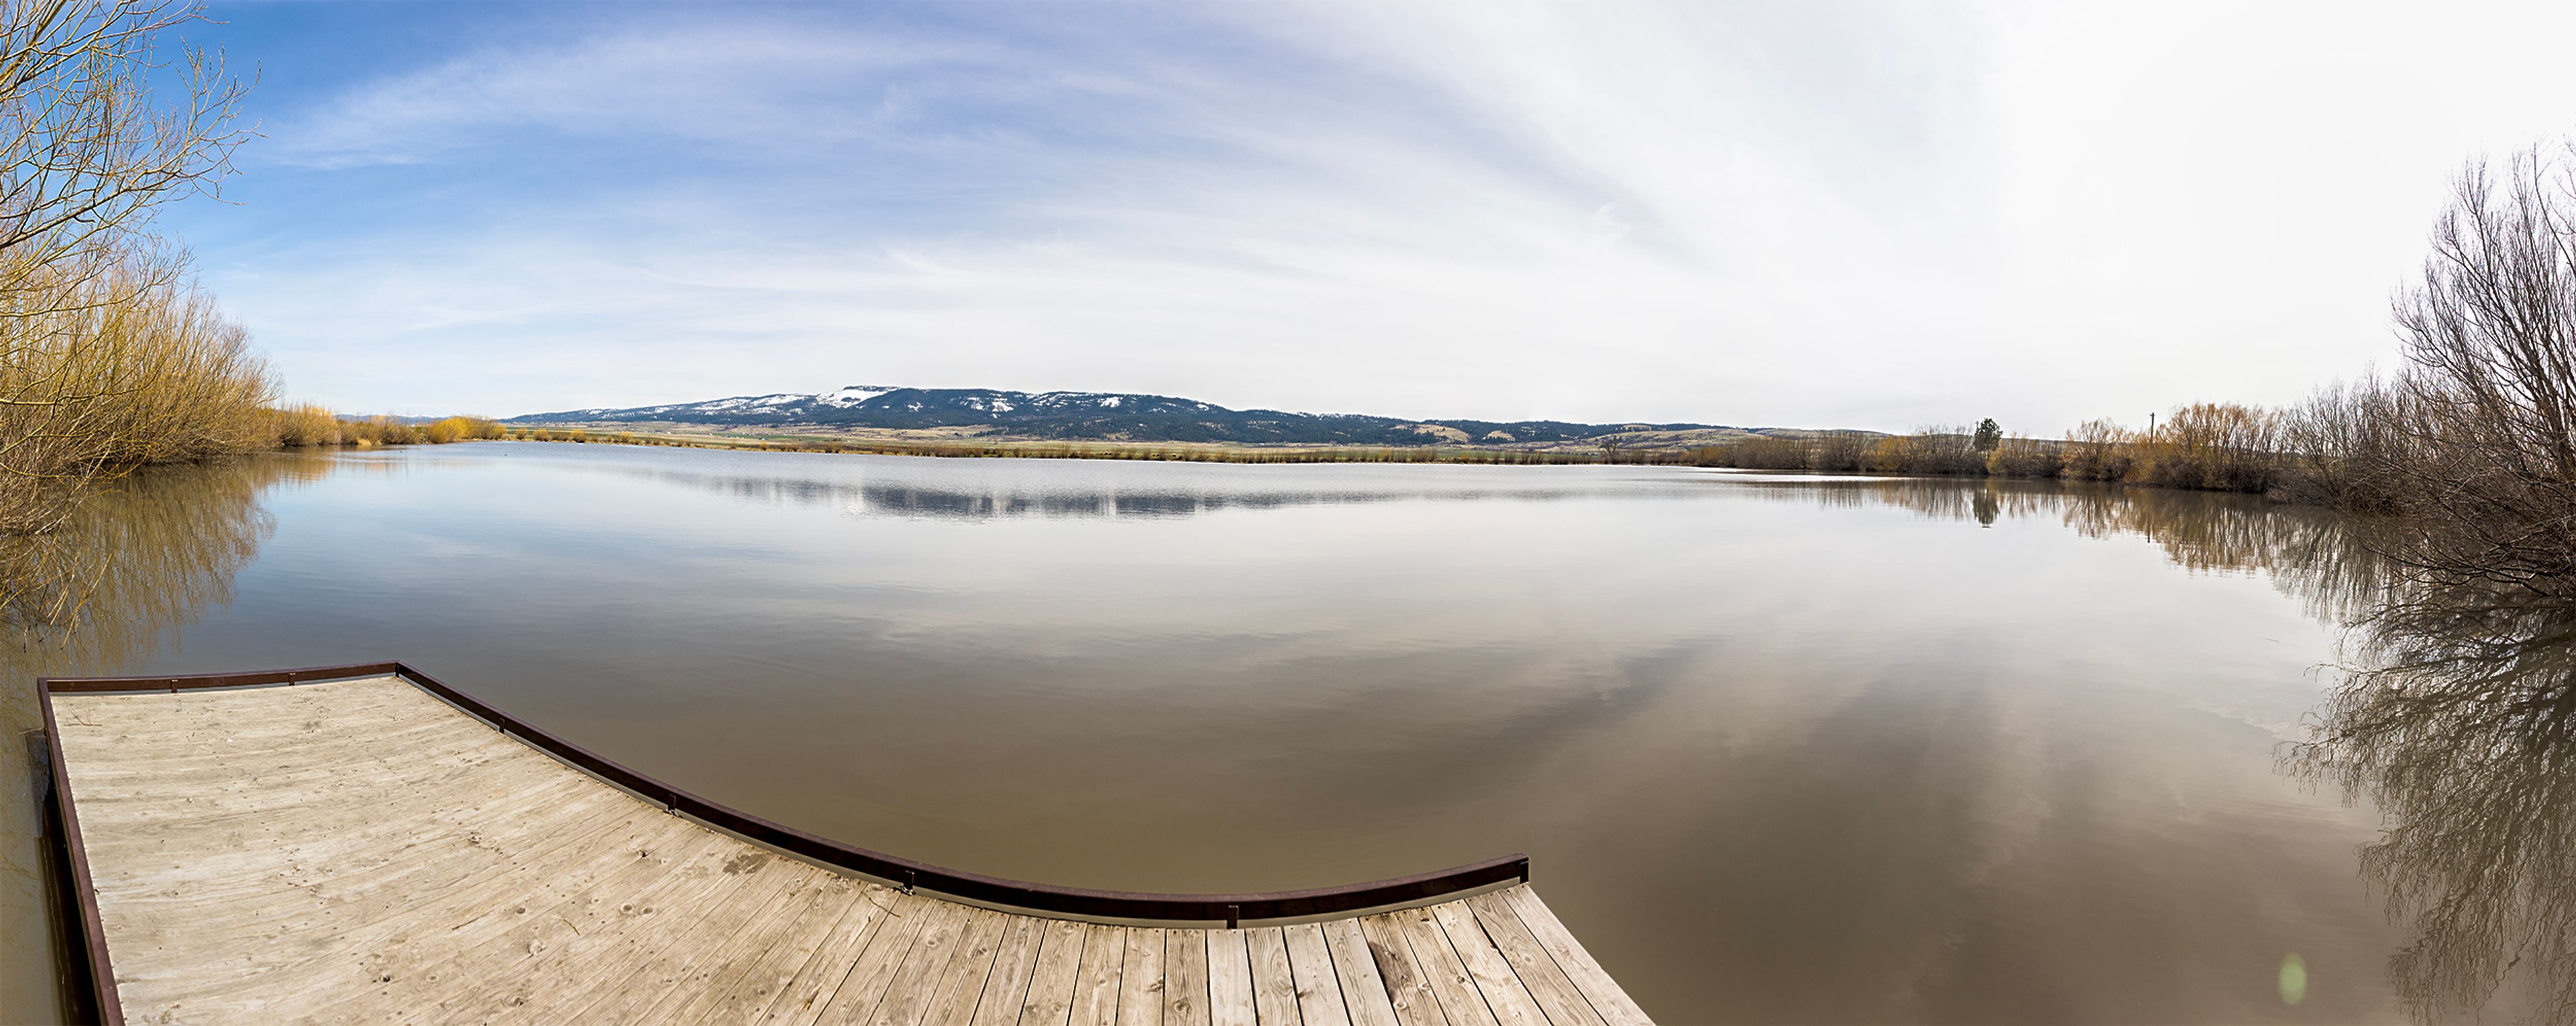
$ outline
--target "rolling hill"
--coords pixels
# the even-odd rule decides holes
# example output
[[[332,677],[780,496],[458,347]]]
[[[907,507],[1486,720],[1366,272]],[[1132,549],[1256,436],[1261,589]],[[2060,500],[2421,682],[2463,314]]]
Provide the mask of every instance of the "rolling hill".
[[[1069,441],[1089,440],[1252,444],[1537,446],[1596,443],[1609,438],[1645,444],[1697,443],[1754,434],[1808,434],[1797,429],[1746,429],[1707,424],[1588,423],[1546,420],[1415,419],[1357,414],[1318,414],[1259,409],[1237,410],[1190,399],[1145,394],[1059,391],[1036,393],[988,389],[932,389],[855,385],[813,394],[779,393],[645,407],[600,408],[531,414],[507,419],[506,423],[529,426],[621,426],[637,430],[658,426],[720,430],[818,431],[825,433],[940,430],[947,434]]]

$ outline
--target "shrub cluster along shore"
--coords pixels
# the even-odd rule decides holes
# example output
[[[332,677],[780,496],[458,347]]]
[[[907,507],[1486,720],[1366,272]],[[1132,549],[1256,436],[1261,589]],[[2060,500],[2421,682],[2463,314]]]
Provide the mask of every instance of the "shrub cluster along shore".
[[[336,414],[317,404],[303,404],[267,411],[272,430],[260,438],[262,448],[297,448],[315,446],[370,446],[436,444],[478,440],[496,440],[507,437],[507,431],[495,420],[479,417],[453,416],[426,422],[409,421],[388,416],[356,417]]]
[[[2399,503],[2388,474],[2402,454],[2392,441],[2410,430],[2403,390],[2434,384],[2416,379],[2393,383],[2371,379],[2358,386],[2333,386],[2286,410],[2217,402],[2180,406],[2152,429],[2134,429],[2102,419],[2085,423],[2058,440],[2001,435],[1990,421],[1980,429],[1930,428],[1900,436],[1834,431],[1807,438],[1761,438],[1692,450],[1685,463],[1754,469],[1976,476],[2118,482],[2184,489],[2265,494],[2277,499],[2373,511],[2389,511]]]

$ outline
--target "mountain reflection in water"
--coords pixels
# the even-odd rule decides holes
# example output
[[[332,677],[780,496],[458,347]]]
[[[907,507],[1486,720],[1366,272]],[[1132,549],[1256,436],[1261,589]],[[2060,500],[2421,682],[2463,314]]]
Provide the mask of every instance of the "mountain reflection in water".
[[[1541,861],[1553,903],[1665,1018],[2072,1019],[2241,1016],[2282,1008],[2266,989],[2256,997],[2081,976],[2080,948],[2156,960],[2276,913],[2239,907],[2227,924],[2180,922],[2212,906],[2158,904],[2243,865],[2243,853],[2157,848],[2206,862],[2125,876],[2095,910],[2151,909],[2101,937],[2021,937],[2087,928],[2045,907],[2083,890],[2095,848],[2203,822],[2191,806],[2125,833],[2087,820],[2139,813],[2088,780],[2025,780],[1968,747],[2022,734],[2066,748],[2112,736],[2093,720],[2053,721],[2052,690],[1976,690],[1980,676],[2061,674],[2053,637],[1967,635],[1870,662],[1817,664],[1911,602],[1821,588],[1794,593],[1741,553],[1696,556],[1749,582],[1677,583],[1622,563],[1533,562],[1512,577],[1380,578],[1349,569],[1454,541],[1463,567],[1575,539],[1562,522],[1622,519],[1618,502],[1698,503],[1727,518],[1635,521],[1722,534],[1748,522],[1728,505],[1807,504],[1827,512],[1901,510],[1943,529],[1889,544],[1949,546],[2048,521],[2083,539],[2147,539],[2179,571],[2260,579],[2347,634],[2344,663],[2303,728],[2287,710],[2239,717],[2286,738],[2280,769],[2378,810],[2387,819],[2358,862],[2405,936],[2385,965],[2388,991],[2359,996],[2321,960],[2304,1017],[2418,1017],[2576,1017],[2576,781],[2569,766],[2576,616],[2484,595],[2414,591],[2374,552],[2369,521],[2242,497],[2043,483],[1791,476],[1649,468],[1243,468],[740,454],[517,444],[253,461],[144,474],[104,490],[64,532],[8,545],[6,773],[25,773],[35,677],[332,661],[298,630],[322,600],[288,601],[340,577],[406,595],[363,610],[365,656],[457,655],[466,640],[503,652],[475,678],[614,744],[659,739],[673,708],[735,717],[689,728],[708,790],[797,819],[838,811],[851,729],[876,748],[923,757],[942,730],[1022,732],[934,767],[966,788],[1036,791],[966,808],[894,804],[869,830],[907,829],[983,851],[975,809],[1058,827],[1103,800],[1078,748],[1080,705],[1021,680],[1042,667],[1075,702],[1157,695],[1172,749],[1210,760],[1209,779],[1259,787],[1272,815],[1319,824],[1357,812],[1495,819],[1499,806],[1440,808],[1493,785],[1573,837],[1598,835],[1571,811],[1618,801],[1708,819],[1717,832],[1630,821],[1624,834]],[[60,956],[30,782],[16,775],[0,805],[0,1020],[51,1019]],[[1635,795],[1542,793],[1553,777],[1601,761],[1569,736],[1662,759],[1663,728],[1717,723],[1728,777],[1697,791],[1634,775]],[[1167,574],[1225,546],[1322,547],[1333,574],[1180,584],[1120,577],[1158,545],[1188,544],[1137,572]],[[828,678],[808,692],[701,679],[718,656],[781,680],[831,660],[865,660],[867,696]],[[1751,925],[1741,937],[1648,935],[1675,889]],[[1047,614],[1061,583],[1009,560],[1078,552],[1100,608]],[[1080,833],[997,868],[1094,883]],[[767,532],[871,534],[907,532],[860,551],[763,549]],[[1594,622],[1499,587],[1593,591],[1620,613]],[[1823,572],[1861,529],[1841,522],[1789,540]],[[981,584],[933,587],[1006,536],[1019,546],[980,562]],[[1830,886],[1797,876],[1820,850],[1856,874]],[[1188,822],[1199,782],[1172,779],[1166,816]],[[1729,615],[1826,639],[1721,633]],[[1855,961],[1805,971],[1774,960],[1822,950]],[[1221,739],[1197,748],[1199,733],[1295,741],[1275,753]],[[1822,980],[1872,965],[1874,990],[1830,989]],[[190,628],[230,604],[233,624],[208,643]],[[1382,519],[1262,526],[1363,507]],[[1977,579],[1990,588],[2049,568],[2006,564]],[[1404,866],[1421,857],[1401,842],[1356,838]],[[235,578],[257,563],[269,578],[236,604]],[[544,660],[523,671],[558,692],[516,684],[494,669]],[[1908,659],[1918,674],[1971,683],[1907,691]],[[1813,933],[1783,936],[1757,924],[1822,920]],[[1494,516],[1526,502],[1549,506],[1547,518]],[[1912,863],[1891,847],[1965,853]],[[613,639],[578,651],[568,625]],[[298,563],[263,562],[262,547],[296,549]],[[2053,800],[2071,809],[2033,820],[2025,806]],[[1163,621],[1102,632],[1137,610]],[[677,662],[671,683],[630,667]],[[1048,757],[1057,773],[1032,783],[1025,767]],[[1996,823],[2068,837],[2041,844]],[[1819,696],[1836,674],[1875,675]],[[1694,707],[1723,686],[1748,696]],[[1370,616],[1422,618],[1393,630]]]
[[[1500,499],[1531,501],[1571,498],[1588,493],[1581,489],[1547,488],[1406,490],[1402,489],[1123,489],[996,487],[980,491],[923,484],[826,481],[736,474],[725,475],[659,470],[641,472],[653,480],[755,502],[809,505],[853,505],[866,513],[964,520],[1004,517],[1094,518],[1099,517],[1184,517],[1233,509],[1254,510],[1431,499],[1457,501]]]

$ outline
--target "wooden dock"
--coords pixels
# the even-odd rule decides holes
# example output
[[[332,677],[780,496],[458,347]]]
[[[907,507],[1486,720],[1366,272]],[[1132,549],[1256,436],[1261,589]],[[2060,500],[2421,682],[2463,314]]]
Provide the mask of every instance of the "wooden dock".
[[[869,1023],[884,1026],[1324,1026],[1628,1026],[1649,1021],[1528,887],[1526,858],[1344,888],[1248,895],[1144,895],[1050,887],[946,870],[841,845],[702,800],[564,742],[399,663],[224,676],[43,682],[56,800],[101,1015],[110,1022],[440,1021]]]

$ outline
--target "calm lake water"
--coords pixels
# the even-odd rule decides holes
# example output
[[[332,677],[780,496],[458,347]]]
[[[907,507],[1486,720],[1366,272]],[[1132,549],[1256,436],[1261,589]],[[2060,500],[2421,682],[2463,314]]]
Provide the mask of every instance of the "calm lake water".
[[[2403,1021],[2388,960],[2411,936],[2386,914],[2356,856],[2380,817],[2281,772],[2280,747],[2321,703],[2346,588],[2311,571],[2338,528],[2330,515],[2230,497],[1966,482],[1796,478],[1643,467],[1249,466],[771,454],[481,442],[151,473],[107,493],[77,527],[98,588],[81,632],[20,641],[7,657],[6,1020],[52,1016],[56,952],[22,744],[38,674],[213,671],[401,658],[613,758],[761,815],[886,852],[1003,876],[1121,890],[1266,890],[1362,881],[1526,850],[1539,892],[1649,1012],[1668,1022]],[[2306,985],[2289,1003],[2282,965],[2296,954]]]

